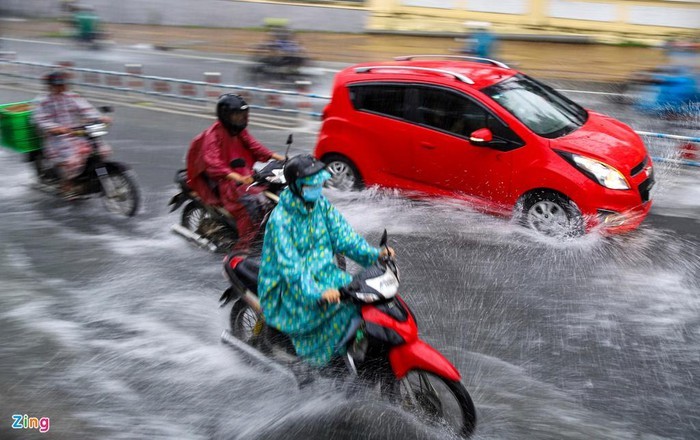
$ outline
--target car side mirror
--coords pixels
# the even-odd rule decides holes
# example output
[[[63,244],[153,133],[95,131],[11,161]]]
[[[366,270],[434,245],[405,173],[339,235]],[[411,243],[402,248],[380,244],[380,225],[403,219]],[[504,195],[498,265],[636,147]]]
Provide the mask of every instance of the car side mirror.
[[[247,166],[245,160],[241,158],[237,158],[237,159],[232,160],[229,165],[232,168],[239,168]]]
[[[470,143],[477,146],[485,146],[489,144],[493,139],[493,135],[490,129],[486,128],[481,128],[471,133],[469,139]]]

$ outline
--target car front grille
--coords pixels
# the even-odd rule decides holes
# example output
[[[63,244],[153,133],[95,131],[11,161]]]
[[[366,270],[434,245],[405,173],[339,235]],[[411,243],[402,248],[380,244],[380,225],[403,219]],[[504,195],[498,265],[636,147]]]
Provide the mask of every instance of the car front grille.
[[[631,169],[631,173],[630,171],[631,176],[634,176],[638,174],[643,171],[644,167],[645,168],[649,161],[649,157],[647,156],[646,155],[642,162],[637,165]]]

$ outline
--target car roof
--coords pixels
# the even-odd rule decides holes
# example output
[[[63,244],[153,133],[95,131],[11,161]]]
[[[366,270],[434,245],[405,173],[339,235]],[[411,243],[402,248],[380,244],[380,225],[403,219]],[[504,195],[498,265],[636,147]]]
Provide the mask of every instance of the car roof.
[[[515,75],[519,72],[498,61],[484,59],[484,62],[470,60],[466,57],[452,57],[446,56],[445,59],[405,59],[396,59],[392,61],[361,63],[345,69],[338,74],[337,81],[345,83],[359,81],[386,81],[397,80],[402,81],[409,80],[425,82],[449,84],[450,81],[458,81],[466,86],[481,89],[502,81]]]

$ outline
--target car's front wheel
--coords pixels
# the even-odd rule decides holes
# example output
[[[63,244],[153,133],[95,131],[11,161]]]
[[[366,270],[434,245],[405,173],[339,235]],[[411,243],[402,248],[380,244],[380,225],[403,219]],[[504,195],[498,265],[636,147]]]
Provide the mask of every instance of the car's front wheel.
[[[543,235],[553,237],[573,237],[582,235],[584,231],[582,215],[577,206],[565,197],[555,192],[541,190],[530,193],[524,197],[522,205],[521,219],[521,223],[526,226]]]
[[[327,185],[329,187],[344,191],[360,190],[364,187],[364,183],[360,174],[355,165],[345,156],[335,154],[331,154],[324,157],[323,162],[327,163],[327,168],[331,174],[331,179],[328,180]]]

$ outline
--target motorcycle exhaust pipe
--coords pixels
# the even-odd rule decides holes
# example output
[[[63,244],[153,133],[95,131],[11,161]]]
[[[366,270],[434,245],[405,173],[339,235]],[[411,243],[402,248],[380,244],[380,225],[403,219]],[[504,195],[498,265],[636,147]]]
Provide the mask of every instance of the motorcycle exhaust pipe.
[[[238,351],[251,361],[269,372],[274,374],[277,378],[286,379],[290,384],[292,388],[299,388],[299,382],[294,374],[290,369],[280,365],[249,345],[239,340],[231,334],[229,330],[224,330],[221,336],[221,340]]]
[[[209,240],[199,235],[180,225],[176,224],[171,227],[172,231],[177,234],[180,235],[190,241],[203,248],[213,252],[217,251],[218,247]]]

